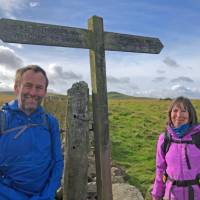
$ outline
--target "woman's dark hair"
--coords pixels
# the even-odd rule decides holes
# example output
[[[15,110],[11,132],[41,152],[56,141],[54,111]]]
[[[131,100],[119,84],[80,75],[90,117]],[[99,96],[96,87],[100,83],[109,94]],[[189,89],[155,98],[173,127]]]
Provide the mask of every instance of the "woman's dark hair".
[[[169,106],[168,113],[168,120],[167,124],[169,125],[173,124],[171,120],[171,114],[172,110],[175,105],[181,105],[181,103],[188,112],[189,114],[189,123],[190,125],[194,125],[198,123],[198,119],[197,116],[196,111],[190,100],[191,99],[189,99],[185,97],[182,96],[178,97],[172,101],[171,105]]]

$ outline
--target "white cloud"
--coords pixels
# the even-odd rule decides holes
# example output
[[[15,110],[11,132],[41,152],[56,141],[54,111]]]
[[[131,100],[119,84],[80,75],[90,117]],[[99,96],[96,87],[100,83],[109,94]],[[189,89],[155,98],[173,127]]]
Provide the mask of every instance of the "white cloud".
[[[186,86],[178,85],[179,84],[172,86],[172,90],[174,93],[173,92],[174,97],[181,96],[181,95],[192,98],[200,98],[200,90],[196,88],[184,87]]]
[[[79,80],[82,79],[82,76],[71,71],[65,71],[62,69],[64,68],[55,64],[51,64],[53,65],[50,65],[49,77],[54,80],[59,81],[75,80]]]
[[[28,0],[0,0],[0,10],[4,17],[15,18],[15,13],[26,8],[27,4],[30,1]]]
[[[13,89],[13,87],[6,85],[8,84],[2,84],[1,82],[0,87],[0,91],[12,91]]]
[[[11,43],[9,43],[7,44],[13,47],[17,47],[15,48],[22,49],[23,47],[23,45],[21,44]]]
[[[81,75],[70,70],[71,71],[67,71],[63,69],[64,68],[59,65],[55,64],[50,64],[48,67],[48,69],[46,69],[48,77],[50,82],[49,89],[54,92],[59,93],[65,94],[67,89],[71,87],[73,83],[84,79],[82,77]]]
[[[8,81],[11,81],[13,78],[10,74],[2,72],[0,73],[0,77],[1,83],[0,81],[1,84]]]
[[[117,78],[113,76],[107,76],[107,81],[111,83],[112,85],[112,83],[115,84],[126,84],[130,82],[130,81],[129,77],[123,77]]]
[[[0,73],[0,81],[1,79],[0,84],[0,91],[4,91],[13,90],[14,76],[14,72],[6,72],[3,68],[2,70],[0,65],[1,72]]]
[[[12,11],[17,9],[17,10],[21,8],[21,6],[25,5],[24,4],[24,0],[17,0],[19,1],[13,0],[0,0],[0,9],[5,11],[8,12],[12,12]]]
[[[40,5],[40,2],[31,2],[29,3],[30,7],[36,7]]]
[[[174,91],[175,91],[182,88],[184,89],[184,87],[178,84],[174,85],[170,88]]]
[[[160,89],[156,88],[157,89],[142,90],[138,91],[134,91],[132,95],[141,97],[141,96],[145,97],[162,98],[175,98],[179,96],[185,96],[189,98],[200,99],[200,90],[194,87],[192,88],[187,87],[177,84],[178,85],[174,85],[170,88],[164,88]]]
[[[4,46],[0,46],[0,66],[3,67],[8,70],[15,70],[23,65],[23,61],[15,52],[15,51],[9,48]]]

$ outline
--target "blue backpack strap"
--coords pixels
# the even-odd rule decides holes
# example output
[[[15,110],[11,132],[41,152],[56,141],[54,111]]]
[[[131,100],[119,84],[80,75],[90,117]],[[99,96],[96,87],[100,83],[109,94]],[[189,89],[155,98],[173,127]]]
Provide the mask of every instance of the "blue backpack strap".
[[[43,116],[43,121],[44,127],[45,125],[48,129],[50,134],[51,134],[51,126],[49,116],[47,113],[44,113]]]
[[[6,128],[6,114],[4,110],[2,108],[0,111],[0,134],[2,134]]]
[[[6,124],[7,123],[6,120],[6,114],[5,110],[1,109],[0,110],[0,134],[6,133],[14,130],[27,128],[33,126],[35,126],[40,125],[38,124],[30,124],[18,126],[10,129],[7,129]],[[51,126],[48,114],[46,113],[45,113],[41,116],[43,116],[43,120],[42,124],[40,124],[41,126],[43,124],[48,129],[50,134],[51,134]]]
[[[54,146],[53,141],[54,143],[52,136],[53,135],[52,132],[51,124],[50,117],[48,113],[44,113],[43,116],[43,122],[44,126],[48,128],[50,135],[51,148],[52,156],[52,158],[54,154],[53,153],[53,144]]]

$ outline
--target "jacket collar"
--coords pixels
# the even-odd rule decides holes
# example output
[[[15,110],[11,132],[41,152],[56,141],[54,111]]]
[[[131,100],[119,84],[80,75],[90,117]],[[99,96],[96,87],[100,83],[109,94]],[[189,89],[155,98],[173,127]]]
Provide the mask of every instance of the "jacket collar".
[[[4,104],[2,108],[2,109],[15,111],[16,112],[21,112],[25,114],[19,107],[18,104],[18,100],[16,99],[17,100],[13,100],[8,103]],[[43,106],[39,106],[31,115],[39,114],[44,113],[44,109],[41,107]]]

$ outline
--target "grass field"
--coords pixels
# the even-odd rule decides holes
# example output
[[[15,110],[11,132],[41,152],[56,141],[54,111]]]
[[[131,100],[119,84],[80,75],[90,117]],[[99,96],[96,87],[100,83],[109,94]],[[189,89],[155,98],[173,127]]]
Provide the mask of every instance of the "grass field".
[[[159,133],[164,130],[166,120],[167,112],[169,101],[162,100],[142,99],[131,99],[127,100],[109,100],[109,116],[110,132],[112,144],[112,159],[114,163],[118,165],[123,166],[125,170],[128,177],[128,181],[132,184],[136,186],[141,190],[144,196],[153,181],[154,177],[155,167],[155,151],[156,143]]]
[[[11,101],[14,97],[14,94],[0,93],[0,105],[1,107],[3,103]]]
[[[144,196],[150,186],[153,182],[155,173],[155,155],[157,139],[160,133],[165,129],[165,125],[167,118],[167,111],[170,101],[168,100],[151,99],[141,98],[124,98],[120,99],[118,95],[117,98],[109,98],[109,128],[111,140],[112,156],[112,161],[114,165],[120,165],[126,172],[129,183],[136,186],[140,189]],[[64,119],[66,104],[64,101],[58,101],[57,103],[49,104],[47,110],[54,113],[60,121],[64,121]],[[200,118],[200,100],[194,100],[193,102],[197,111],[199,120]],[[7,101],[14,97],[7,95],[1,95],[0,102],[1,104],[6,101]],[[61,127],[64,128],[65,124],[61,124]],[[66,101],[66,97],[62,99]]]

